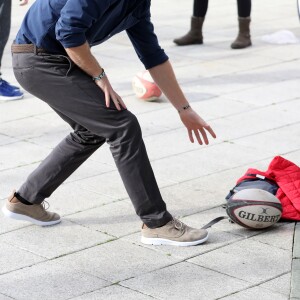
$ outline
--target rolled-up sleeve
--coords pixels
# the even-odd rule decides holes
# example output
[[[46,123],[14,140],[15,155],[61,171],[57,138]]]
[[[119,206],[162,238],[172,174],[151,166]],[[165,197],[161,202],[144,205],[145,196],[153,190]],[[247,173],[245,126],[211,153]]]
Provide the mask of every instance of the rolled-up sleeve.
[[[148,16],[144,19],[140,20],[137,24],[130,28],[126,30],[129,37],[132,43],[139,58],[144,65],[146,69],[149,69],[163,63],[168,60],[168,57],[160,46],[156,35],[154,32],[154,26],[150,20],[150,16]]]
[[[92,25],[108,7],[110,2],[109,0],[69,0],[66,4],[61,11],[60,17],[57,22],[55,27],[56,39],[62,44],[64,48],[68,48],[80,46],[86,42],[86,32]]]

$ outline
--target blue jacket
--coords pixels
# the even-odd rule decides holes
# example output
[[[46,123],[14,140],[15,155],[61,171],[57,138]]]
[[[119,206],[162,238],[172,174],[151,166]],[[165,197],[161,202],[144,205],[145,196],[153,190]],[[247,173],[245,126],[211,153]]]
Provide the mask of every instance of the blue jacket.
[[[98,45],[121,31],[126,30],[138,56],[147,69],[151,68],[168,60],[168,57],[159,45],[155,34],[153,25],[150,20],[150,8],[151,0],[36,0],[29,10],[24,19],[16,38],[16,44],[25,44],[32,43],[52,53],[65,53],[64,48],[69,48],[79,46],[83,44],[87,41],[91,46]]]

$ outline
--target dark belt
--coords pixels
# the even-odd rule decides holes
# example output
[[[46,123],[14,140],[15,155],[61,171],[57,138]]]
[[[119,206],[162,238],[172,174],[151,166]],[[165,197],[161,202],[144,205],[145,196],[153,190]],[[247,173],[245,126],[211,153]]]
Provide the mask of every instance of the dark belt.
[[[32,44],[12,44],[11,48],[11,52],[14,53],[32,53],[36,54],[41,53],[47,53],[47,51],[45,49],[36,47],[36,45]]]

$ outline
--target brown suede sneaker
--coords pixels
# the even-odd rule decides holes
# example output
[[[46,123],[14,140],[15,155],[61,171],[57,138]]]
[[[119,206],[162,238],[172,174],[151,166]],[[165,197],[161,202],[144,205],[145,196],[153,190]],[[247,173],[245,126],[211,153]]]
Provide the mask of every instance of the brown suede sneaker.
[[[173,220],[169,222],[165,225],[161,227],[153,229],[149,228],[144,224],[143,224],[141,232],[142,232],[141,242],[145,244],[156,245],[163,245],[186,246],[192,246],[200,244],[205,242],[208,238],[208,231],[204,229],[198,229],[192,228],[186,225],[180,221],[174,218]]]
[[[28,221],[34,224],[41,226],[48,226],[56,224],[61,222],[60,216],[57,214],[52,212],[48,212],[45,208],[43,203],[41,204],[26,205],[20,202],[12,202],[16,200],[13,193],[8,199],[5,205],[2,209],[2,211],[6,217],[17,220]]]

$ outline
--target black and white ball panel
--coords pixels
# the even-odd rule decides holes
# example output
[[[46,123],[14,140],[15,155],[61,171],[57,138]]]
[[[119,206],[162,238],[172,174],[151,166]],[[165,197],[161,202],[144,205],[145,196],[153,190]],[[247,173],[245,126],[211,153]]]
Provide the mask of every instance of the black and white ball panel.
[[[244,227],[254,229],[261,229],[266,228],[278,222],[281,217],[282,211],[282,206],[280,201],[272,194],[266,191],[258,189],[245,189],[238,192],[231,197],[228,201],[226,210],[229,217],[236,223]]]

